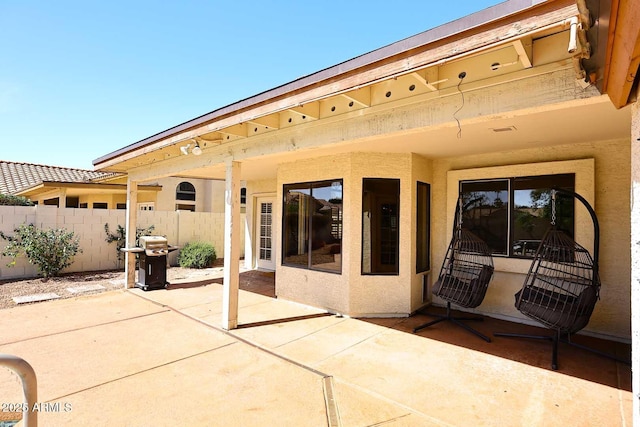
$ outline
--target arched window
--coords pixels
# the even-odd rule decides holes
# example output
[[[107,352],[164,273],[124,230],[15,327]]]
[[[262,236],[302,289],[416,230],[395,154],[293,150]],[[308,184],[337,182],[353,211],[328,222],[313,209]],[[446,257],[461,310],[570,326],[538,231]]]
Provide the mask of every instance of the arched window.
[[[176,193],[176,200],[189,201],[196,201],[196,192],[195,188],[191,183],[187,182],[182,182],[177,186]]]

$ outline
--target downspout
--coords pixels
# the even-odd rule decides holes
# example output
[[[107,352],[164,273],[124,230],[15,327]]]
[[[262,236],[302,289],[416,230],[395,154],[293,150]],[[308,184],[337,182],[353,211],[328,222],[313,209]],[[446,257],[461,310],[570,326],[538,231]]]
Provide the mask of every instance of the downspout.
[[[587,37],[586,32],[592,27],[592,21],[590,12],[586,4],[586,0],[576,0],[576,5],[578,9],[578,16],[570,18],[565,21],[565,25],[570,25],[570,40],[568,50],[569,54],[574,54],[573,61],[579,84],[584,88],[595,83],[595,76],[589,76],[582,66],[582,59],[588,59],[591,55],[591,47]],[[580,52],[578,42],[582,48]]]
[[[591,48],[586,36],[585,26],[587,29],[590,22],[583,22],[583,13],[581,9],[581,15],[569,18],[564,21],[564,25],[570,27],[569,42],[567,50],[572,55],[572,60],[578,84],[585,89],[589,86],[595,83],[590,75],[587,74],[582,65],[582,59],[588,59],[591,55]]]
[[[577,44],[577,37],[579,21],[577,16],[567,19],[564,23],[570,25],[570,37],[568,49],[568,53],[575,53],[578,47]]]

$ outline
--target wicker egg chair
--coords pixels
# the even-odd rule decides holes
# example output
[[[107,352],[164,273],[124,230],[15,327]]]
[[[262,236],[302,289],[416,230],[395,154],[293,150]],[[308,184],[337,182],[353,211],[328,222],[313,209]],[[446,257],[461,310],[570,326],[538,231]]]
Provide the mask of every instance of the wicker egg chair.
[[[462,321],[481,321],[482,317],[456,317],[451,314],[451,304],[466,308],[474,308],[480,305],[484,298],[494,270],[493,261],[490,249],[486,243],[470,231],[462,228],[462,199],[460,196],[454,222],[454,231],[437,280],[433,286],[432,293],[447,302],[446,315],[423,313],[436,319],[413,329],[414,333],[420,330],[446,320],[458,325],[488,342],[491,342],[490,338],[467,325]]]
[[[521,290],[515,294],[515,307],[524,315],[538,322],[553,331],[553,336],[494,333],[494,336],[519,337],[548,340],[552,342],[552,370],[558,369],[558,343],[562,342],[617,359],[611,356],[571,342],[571,335],[583,329],[588,323],[599,296],[601,284],[598,272],[599,234],[599,225],[594,210],[582,196],[571,191],[560,189],[554,189],[551,194],[552,212],[552,225],[547,231],[534,257]],[[564,232],[558,229],[555,224],[555,208],[556,196],[558,192],[567,194],[581,201],[591,215],[594,230],[593,255]]]

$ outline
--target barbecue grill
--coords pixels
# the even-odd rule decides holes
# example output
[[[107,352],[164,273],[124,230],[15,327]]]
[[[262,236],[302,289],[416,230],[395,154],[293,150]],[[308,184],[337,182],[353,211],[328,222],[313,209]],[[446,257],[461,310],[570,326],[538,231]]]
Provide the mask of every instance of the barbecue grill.
[[[169,284],[166,279],[167,255],[178,248],[177,246],[169,246],[165,236],[141,236],[139,239],[139,247],[124,249],[122,250],[138,254],[138,271],[137,280],[135,286],[144,290],[166,288]]]

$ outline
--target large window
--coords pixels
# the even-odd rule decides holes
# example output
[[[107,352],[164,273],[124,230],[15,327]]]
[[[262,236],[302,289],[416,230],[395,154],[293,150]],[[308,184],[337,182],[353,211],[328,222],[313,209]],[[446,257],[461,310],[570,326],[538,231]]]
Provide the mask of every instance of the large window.
[[[342,222],[343,207],[342,202],[343,195],[342,180],[331,180],[327,181],[283,185],[284,202],[283,229],[283,265],[333,272],[341,272]]]
[[[400,179],[363,178],[362,215],[362,274],[399,274],[399,219]]]
[[[533,257],[546,230],[550,227],[552,218],[551,195],[551,188],[559,188],[575,191],[575,174],[561,174],[524,177],[504,178],[476,181],[461,181],[460,186],[463,201],[462,212],[463,226],[487,242],[494,255],[501,255],[515,257]],[[574,198],[558,192],[556,199],[555,225],[571,236],[574,236]]]
[[[416,273],[421,273],[430,269],[430,184],[421,182],[417,182],[417,190],[416,227]]]

